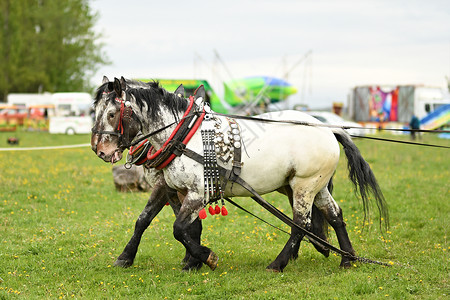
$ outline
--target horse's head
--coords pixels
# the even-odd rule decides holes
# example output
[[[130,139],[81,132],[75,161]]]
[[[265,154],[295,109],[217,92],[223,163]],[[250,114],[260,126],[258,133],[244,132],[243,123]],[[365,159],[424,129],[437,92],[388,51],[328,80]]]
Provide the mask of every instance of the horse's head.
[[[95,111],[95,118],[94,125],[92,129],[91,142],[92,150],[101,158],[107,162],[114,163],[121,160],[123,151],[130,146],[130,143],[140,130],[140,125],[133,111],[138,111],[132,98],[127,96],[125,92],[127,88],[125,78],[120,80],[115,78],[114,82],[110,82],[107,77],[104,77],[102,85],[98,89],[94,103]]]

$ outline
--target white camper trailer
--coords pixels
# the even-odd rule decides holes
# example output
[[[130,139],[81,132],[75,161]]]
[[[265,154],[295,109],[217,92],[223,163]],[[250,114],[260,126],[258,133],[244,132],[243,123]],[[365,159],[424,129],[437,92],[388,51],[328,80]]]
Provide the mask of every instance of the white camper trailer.
[[[90,112],[92,104],[92,98],[90,94],[86,93],[56,93],[52,95],[52,102],[54,103],[56,111],[56,116],[50,118],[49,131],[50,133],[81,134],[90,133],[92,126],[92,119],[90,116]]]

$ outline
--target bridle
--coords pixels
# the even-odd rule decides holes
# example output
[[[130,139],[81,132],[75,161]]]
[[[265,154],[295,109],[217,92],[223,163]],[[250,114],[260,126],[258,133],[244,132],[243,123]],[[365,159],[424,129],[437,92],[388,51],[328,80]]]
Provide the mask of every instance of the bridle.
[[[94,134],[102,135],[104,134],[113,135],[118,137],[118,144],[125,148],[129,148],[131,144],[130,139],[129,141],[130,125],[131,117],[133,112],[132,111],[131,102],[117,97],[115,99],[116,102],[120,103],[120,113],[118,125],[114,131],[98,130],[95,127],[90,131]],[[124,121],[126,121],[128,125],[128,129],[125,131]],[[104,95],[110,94],[112,92],[103,92]]]

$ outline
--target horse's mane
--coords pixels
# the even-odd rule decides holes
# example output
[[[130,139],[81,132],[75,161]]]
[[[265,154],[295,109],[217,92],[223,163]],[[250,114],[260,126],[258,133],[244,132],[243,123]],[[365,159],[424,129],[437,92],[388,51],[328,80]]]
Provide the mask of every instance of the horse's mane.
[[[97,89],[97,90],[95,94],[94,103],[93,101],[93,106],[96,107],[98,103],[101,99],[103,95],[103,93],[107,91],[109,92],[113,90],[113,86],[112,82],[108,82],[103,84]]]
[[[96,106],[101,99],[103,95],[103,93],[107,92],[111,92],[114,90],[113,83],[114,82],[107,82],[103,84],[96,90],[96,91],[93,105]],[[147,88],[150,86],[149,83],[142,82],[137,80],[125,79],[127,86],[134,88]]]
[[[152,119],[156,118],[160,110],[161,105],[165,106],[176,116],[177,114],[186,110],[188,106],[188,102],[169,92],[160,86],[159,81],[153,81],[146,83],[133,80],[127,80],[127,84],[129,87],[125,92],[128,99],[131,95],[136,99],[136,103],[141,109],[146,105],[148,111],[147,116]],[[100,99],[107,83],[98,88],[96,99]],[[116,98],[117,94],[113,91],[108,97],[108,101]]]

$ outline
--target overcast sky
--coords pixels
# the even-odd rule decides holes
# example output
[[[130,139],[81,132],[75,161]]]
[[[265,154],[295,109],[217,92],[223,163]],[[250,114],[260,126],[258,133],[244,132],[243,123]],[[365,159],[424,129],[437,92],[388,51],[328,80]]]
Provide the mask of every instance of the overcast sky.
[[[100,15],[95,29],[103,34],[102,42],[112,65],[101,68],[96,77],[99,85],[104,74],[109,77],[122,76],[129,78],[207,78],[220,93],[222,80],[263,75],[281,77],[291,68],[288,79],[299,91],[292,101],[303,102],[313,108],[330,106],[333,101],[345,102],[351,86],[372,84],[421,84],[445,87],[445,76],[450,76],[450,1],[418,1],[414,0],[402,1],[317,1],[284,0],[266,1],[211,1],[155,1],[91,0],[91,7]],[[218,52],[223,64],[215,57],[214,50]],[[303,61],[293,68],[304,57]]]

